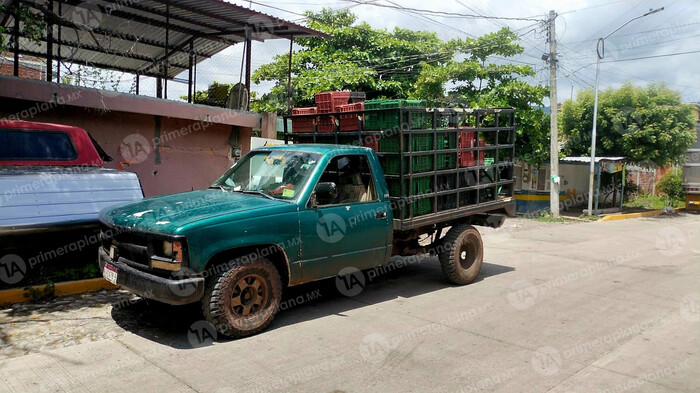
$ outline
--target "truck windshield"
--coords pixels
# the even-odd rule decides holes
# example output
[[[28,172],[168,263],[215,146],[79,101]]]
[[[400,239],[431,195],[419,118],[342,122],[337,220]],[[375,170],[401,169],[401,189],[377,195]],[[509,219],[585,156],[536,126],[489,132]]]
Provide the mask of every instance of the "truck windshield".
[[[295,199],[298,194],[307,182],[321,156],[320,154],[294,151],[253,151],[231,168],[212,185],[213,188],[219,188],[225,191],[258,193],[278,199]]]

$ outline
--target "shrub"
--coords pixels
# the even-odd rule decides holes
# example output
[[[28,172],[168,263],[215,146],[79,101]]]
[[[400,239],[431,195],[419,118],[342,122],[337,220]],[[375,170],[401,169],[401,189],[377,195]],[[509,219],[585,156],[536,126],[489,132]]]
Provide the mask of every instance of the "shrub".
[[[680,168],[674,168],[663,175],[657,186],[658,189],[671,199],[675,199],[678,200],[683,198],[682,181],[682,172]]]

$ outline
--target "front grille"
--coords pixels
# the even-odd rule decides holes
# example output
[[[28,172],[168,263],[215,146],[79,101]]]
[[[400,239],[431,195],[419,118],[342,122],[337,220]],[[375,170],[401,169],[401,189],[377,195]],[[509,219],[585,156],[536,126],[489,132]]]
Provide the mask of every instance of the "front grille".
[[[146,266],[150,266],[150,257],[148,251],[148,239],[145,235],[137,233],[129,229],[109,226],[100,222],[101,239],[102,245],[107,251],[113,245],[117,246],[119,256],[138,264]]]

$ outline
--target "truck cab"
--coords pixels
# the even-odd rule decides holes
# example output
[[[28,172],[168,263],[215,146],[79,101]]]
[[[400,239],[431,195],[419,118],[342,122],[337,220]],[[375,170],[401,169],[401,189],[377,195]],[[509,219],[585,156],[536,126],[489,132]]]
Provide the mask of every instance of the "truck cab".
[[[142,296],[170,304],[184,304],[201,301],[205,315],[222,334],[235,337],[257,332],[269,324],[279,304],[283,287],[335,276],[344,268],[369,269],[385,263],[392,254],[392,215],[386,183],[376,155],[370,148],[327,145],[289,145],[254,149],[220,177],[209,189],[146,199],[109,208],[101,211],[102,245],[99,251],[99,264],[105,278]]]

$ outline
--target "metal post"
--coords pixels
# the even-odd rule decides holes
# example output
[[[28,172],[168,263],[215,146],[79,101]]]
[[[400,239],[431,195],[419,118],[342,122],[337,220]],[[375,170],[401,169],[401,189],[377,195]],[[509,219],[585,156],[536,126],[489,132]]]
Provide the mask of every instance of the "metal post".
[[[50,82],[52,81],[53,77],[52,67],[53,63],[53,25],[51,22],[51,18],[46,18],[49,20],[46,25],[47,33],[47,47],[46,54],[47,52],[46,65],[46,80]],[[48,8],[53,12],[53,0],[49,0]]]
[[[58,26],[58,42],[57,55],[58,53],[57,63],[56,82],[59,83],[61,82],[60,73],[62,53],[61,49],[62,35],[62,28],[60,24]],[[58,13],[60,18],[63,18],[62,11],[62,0],[58,0]]]
[[[589,216],[591,215],[592,203],[591,196],[593,192],[594,171],[597,125],[597,115],[599,82],[600,62],[604,57],[604,41],[609,37],[630,23],[636,20],[656,13],[664,10],[664,7],[660,7],[644,14],[631,19],[604,37],[600,38],[597,43],[596,52],[597,52],[596,71],[595,89],[594,108],[592,131],[591,150],[591,158],[589,180],[589,197],[588,206]]]
[[[139,95],[140,93],[140,76],[138,73],[135,75],[136,87],[135,85],[136,91],[136,95]]]
[[[193,93],[192,89],[193,77],[193,41],[190,41],[189,50],[188,79],[188,103],[192,103],[192,97]]]
[[[598,213],[598,207],[599,201],[600,187],[601,167],[601,165],[596,165],[596,181],[595,202],[595,214],[597,217]]]
[[[558,132],[558,111],[557,88],[557,74],[556,69],[557,65],[556,54],[556,45],[555,24],[556,14],[553,10],[549,12],[549,22],[550,74],[550,170],[550,212],[553,217],[559,218],[559,167],[558,163],[559,155]]]
[[[15,2],[14,25],[14,30],[13,34],[14,40],[14,58],[13,71],[13,75],[17,77],[19,76],[19,31],[20,27],[19,12],[19,4]]]
[[[166,0],[166,15],[165,38],[165,52],[166,56],[163,60],[164,89],[164,98],[167,99],[168,83],[168,60],[167,56],[169,49],[169,20],[170,2]]]
[[[250,95],[251,81],[251,66],[252,62],[251,58],[252,52],[251,45],[252,47],[252,41],[250,37],[251,33],[249,29],[246,29],[245,57],[246,61],[245,66],[245,87]]]
[[[162,79],[163,78],[159,77],[157,78],[156,79],[156,97],[158,98],[162,98],[163,93],[162,90]]]
[[[595,170],[595,151],[596,145],[597,123],[598,101],[598,88],[599,78],[600,60],[601,58],[599,54],[596,64],[596,75],[594,99],[594,106],[591,147],[590,173],[589,174],[589,191],[588,208],[589,216],[592,216],[593,200],[593,194]]]
[[[294,41],[294,36],[291,36],[290,39],[289,55],[288,62],[288,73],[287,94],[287,98],[288,104],[287,113],[291,115],[292,103],[291,90],[292,68],[293,45]]]
[[[626,164],[623,163],[622,170],[621,190],[620,203],[620,211],[622,212],[624,200],[624,194],[626,179]]]

